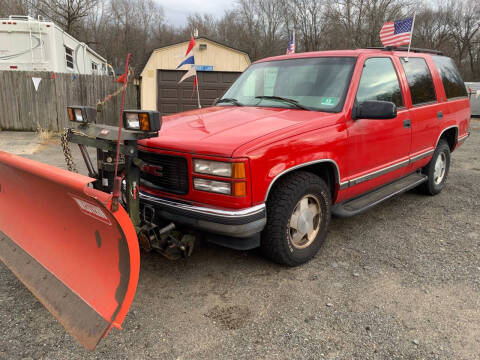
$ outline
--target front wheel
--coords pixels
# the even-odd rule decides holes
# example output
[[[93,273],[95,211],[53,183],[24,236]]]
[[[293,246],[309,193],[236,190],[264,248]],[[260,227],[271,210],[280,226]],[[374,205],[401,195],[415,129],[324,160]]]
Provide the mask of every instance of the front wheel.
[[[262,240],[261,247],[264,254],[275,262],[289,266],[295,266],[305,263],[315,256],[326,237],[328,225],[331,217],[331,198],[329,189],[321,178],[311,173],[298,171],[281,178],[272,190],[272,193],[267,203],[267,224],[262,234]]]
[[[443,139],[441,139],[429,163],[423,168],[422,172],[427,175],[428,179],[423,185],[422,189],[424,193],[431,195],[435,195],[441,192],[445,186],[449,171],[450,165],[450,148],[447,142]]]

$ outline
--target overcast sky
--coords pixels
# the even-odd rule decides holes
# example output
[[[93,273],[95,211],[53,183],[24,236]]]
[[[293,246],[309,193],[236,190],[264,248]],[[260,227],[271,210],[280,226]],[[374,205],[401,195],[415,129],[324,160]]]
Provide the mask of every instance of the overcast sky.
[[[233,6],[234,1],[230,0],[156,0],[158,4],[159,4],[164,8],[166,20],[171,24],[177,26],[185,25],[187,16],[191,13],[197,12],[210,14],[218,18],[222,16],[225,10]]]

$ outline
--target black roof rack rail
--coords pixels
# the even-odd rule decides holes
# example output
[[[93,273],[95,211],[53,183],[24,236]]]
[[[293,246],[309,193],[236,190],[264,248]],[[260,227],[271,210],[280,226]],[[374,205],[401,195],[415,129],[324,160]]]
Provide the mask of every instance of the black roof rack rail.
[[[389,46],[385,47],[368,47],[365,49],[374,49],[386,51],[408,51],[408,47],[402,47]],[[429,49],[415,48],[410,48],[410,51],[416,53],[426,53],[438,55],[444,55],[443,52],[436,50]]]

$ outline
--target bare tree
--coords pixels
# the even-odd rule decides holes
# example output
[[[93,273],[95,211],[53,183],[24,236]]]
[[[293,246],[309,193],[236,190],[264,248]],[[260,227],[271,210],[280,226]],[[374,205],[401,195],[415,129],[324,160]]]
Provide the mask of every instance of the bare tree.
[[[433,9],[424,5],[417,13],[412,43],[417,47],[435,49],[440,49],[449,46],[449,42],[451,37],[448,21],[449,15],[447,9]]]
[[[330,29],[334,33],[329,35],[333,37],[338,37],[336,44],[344,44],[340,47],[352,48],[378,46],[380,45],[379,32],[385,22],[401,18],[414,13],[411,9],[412,2],[407,0],[340,0],[337,4],[329,5],[328,12],[328,18],[331,20]],[[339,36],[343,36],[343,39]]]
[[[187,22],[186,26],[184,30],[184,34],[187,38],[193,33],[196,28],[200,36],[203,36],[215,39],[217,38],[217,21],[213,15],[207,14],[194,13],[187,17]]]
[[[234,10],[231,10],[226,12],[222,18],[217,21],[217,37],[218,41],[220,41],[240,49],[247,50],[246,43],[245,45],[244,40],[247,41],[245,34],[245,27],[240,16],[238,12]]]
[[[293,0],[293,6],[296,10],[296,25],[304,51],[311,51],[318,50],[322,47],[326,47],[323,42],[325,39],[321,35],[323,32],[325,26],[324,15],[324,6],[323,2],[316,0]]]
[[[475,69],[474,65],[475,63],[474,45],[473,41],[480,32],[480,2],[477,0],[456,1],[450,0],[447,7],[450,9],[449,16],[449,22],[450,31],[454,41],[456,52],[457,62],[462,68],[467,56],[469,60],[470,75],[474,75]]]
[[[260,24],[257,11],[258,11],[258,0],[239,0],[236,9],[241,26],[238,36],[239,36],[239,41],[244,44],[246,49],[253,58],[260,58],[264,54],[262,50],[262,44]]]
[[[52,20],[58,24],[68,33],[74,36],[78,35],[81,30],[81,23],[96,7],[98,0],[28,0],[31,6],[34,7],[37,13],[46,17]]]
[[[412,46],[437,49],[454,58],[465,78],[471,80],[480,78],[480,0],[438,0],[434,2],[419,0],[338,0],[334,2],[323,0],[235,0],[234,6],[218,19],[209,14],[191,13],[184,26],[176,27],[169,24],[157,0],[0,0],[0,15],[18,14],[41,15],[50,18],[72,35],[83,41],[108,58],[114,67],[121,70],[127,52],[133,53],[133,63],[138,74],[153,49],[175,42],[186,41],[195,28],[199,29],[199,34],[248,52],[252,60],[284,53],[292,30],[296,30],[297,52],[306,51],[380,46],[379,31],[385,22],[404,18],[417,12]]]
[[[27,0],[2,0],[0,3],[0,17],[6,17],[10,15],[30,15],[32,11],[32,7]]]
[[[152,49],[152,43],[159,26],[163,25],[163,9],[156,4],[154,0],[111,0],[109,11],[111,15],[109,19],[109,25],[107,31],[104,36],[110,48],[110,57],[115,67],[121,67],[128,52],[133,54],[132,62],[137,73],[139,72],[146,61]]]
[[[279,41],[281,38],[281,32],[283,24],[283,17],[282,4],[276,0],[259,0],[257,4],[257,10],[259,25],[263,42],[263,50],[268,54],[276,53],[279,49]]]

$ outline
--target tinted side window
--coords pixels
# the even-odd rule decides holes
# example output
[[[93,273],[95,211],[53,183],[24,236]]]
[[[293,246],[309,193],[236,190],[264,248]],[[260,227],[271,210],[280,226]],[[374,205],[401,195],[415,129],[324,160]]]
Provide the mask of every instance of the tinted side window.
[[[433,60],[437,67],[441,77],[444,88],[446,93],[447,99],[458,97],[463,97],[467,96],[466,88],[462,78],[459,72],[452,59],[444,56],[433,56]]]
[[[412,101],[412,105],[436,101],[436,95],[432,77],[426,62],[423,58],[417,58],[411,57],[406,62],[405,58],[401,58],[402,65],[404,69],[410,89]]]
[[[399,107],[403,106],[403,101],[398,78],[392,62],[390,58],[370,58],[365,61],[356,97],[356,102],[361,103],[367,100],[377,100],[390,101],[394,103]]]

